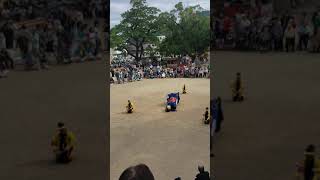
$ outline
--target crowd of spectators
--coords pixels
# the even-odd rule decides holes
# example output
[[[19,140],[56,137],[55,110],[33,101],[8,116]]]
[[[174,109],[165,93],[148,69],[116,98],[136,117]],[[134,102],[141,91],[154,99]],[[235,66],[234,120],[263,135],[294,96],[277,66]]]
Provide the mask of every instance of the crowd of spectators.
[[[98,59],[104,45],[107,41],[102,40],[105,31],[102,26],[106,16],[104,12],[107,7],[106,3],[101,0],[79,1],[52,1],[40,0],[36,1],[26,0],[15,1],[11,0],[6,0],[3,4],[0,10],[0,47],[1,51],[0,60],[0,76],[6,76],[9,69],[13,69],[15,64],[23,64],[26,70],[42,69],[47,69],[49,64],[53,63],[62,64],[66,64],[88,60]]]
[[[285,52],[301,51],[320,52],[320,8],[314,12],[305,12],[287,11],[282,14],[277,14],[274,12],[272,3],[268,1],[258,1],[254,4],[246,4],[242,1],[231,1],[223,4],[225,5],[222,9],[214,18],[214,47],[218,49],[256,50],[261,51],[287,51]]]
[[[135,81],[144,79],[165,78],[209,78],[210,68],[207,61],[199,64],[191,61],[193,60],[187,61],[181,60],[179,63],[174,65],[174,68],[172,65],[164,63],[160,64],[161,63],[155,64],[150,64],[142,66],[143,65],[135,65],[131,62],[125,62],[117,63],[113,62],[111,65],[110,75],[111,83],[118,83],[118,84],[122,83]]]
[[[110,82],[119,84],[127,82],[138,81],[143,79],[143,71],[139,68],[134,65],[131,64],[126,62],[121,62],[123,63],[112,63],[110,69]]]

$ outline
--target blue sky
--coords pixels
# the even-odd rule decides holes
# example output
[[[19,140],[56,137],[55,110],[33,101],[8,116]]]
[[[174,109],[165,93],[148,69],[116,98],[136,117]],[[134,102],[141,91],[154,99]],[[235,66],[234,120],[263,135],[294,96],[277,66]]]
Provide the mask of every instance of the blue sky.
[[[174,8],[174,5],[178,3],[179,2],[183,2],[185,6],[190,6],[199,4],[205,9],[209,10],[210,8],[210,0],[146,0],[150,7],[151,6],[159,8],[162,11],[168,11]],[[110,0],[110,21],[111,27],[121,22],[121,14],[127,10],[130,9],[130,0]]]

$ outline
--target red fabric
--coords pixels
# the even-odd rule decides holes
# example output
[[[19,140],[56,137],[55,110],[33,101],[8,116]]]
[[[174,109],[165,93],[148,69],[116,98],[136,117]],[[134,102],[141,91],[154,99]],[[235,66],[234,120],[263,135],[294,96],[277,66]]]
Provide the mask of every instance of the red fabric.
[[[224,31],[228,31],[227,32],[229,31],[231,27],[231,23],[232,23],[230,18],[226,17],[225,16],[223,25],[224,27],[223,26]]]
[[[233,6],[228,6],[230,7],[225,7],[224,10],[224,14],[229,17],[232,17],[236,15],[237,9],[237,8]]]
[[[176,98],[175,97],[171,97],[168,101],[170,103],[175,103],[176,102]]]

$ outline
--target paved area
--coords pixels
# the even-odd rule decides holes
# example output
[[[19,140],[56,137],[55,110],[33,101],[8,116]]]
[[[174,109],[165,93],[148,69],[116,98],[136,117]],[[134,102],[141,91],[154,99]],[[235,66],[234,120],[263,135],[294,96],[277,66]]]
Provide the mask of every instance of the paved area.
[[[320,87],[319,83],[320,77],[320,61],[319,54],[299,53],[290,54],[282,53],[275,54],[271,53],[262,54],[258,53],[224,52],[216,52],[214,56],[214,65],[215,75],[213,82],[213,93],[222,97],[223,101],[225,120],[222,131],[215,139],[213,148],[216,156],[214,159],[214,168],[216,179],[226,180],[243,179],[276,180],[293,179],[295,167],[295,163],[303,158],[303,152],[306,145],[313,142],[319,149],[320,126],[320,115],[319,111],[320,103]],[[231,103],[229,84],[234,77],[237,71],[242,72],[246,88],[247,100],[242,103]]]
[[[205,109],[209,105],[210,79],[154,79],[137,82],[111,86],[111,124],[110,122],[111,130],[111,175],[110,179],[114,180],[118,179],[123,170],[130,166],[140,163],[148,164],[156,179],[173,179],[179,176],[185,180],[193,180],[197,172],[197,168],[198,164],[203,164],[209,171],[209,127],[202,124],[201,119]],[[188,94],[182,95],[181,100],[177,112],[164,113],[165,107],[165,98],[168,92],[181,92],[184,83],[186,85]],[[125,114],[125,107],[128,99],[132,100],[136,108],[136,112],[132,114]]]
[[[1,148],[0,179],[21,180],[59,180],[69,179],[86,180],[90,179],[101,180],[105,180],[107,175],[108,162],[107,157],[107,134],[108,126],[105,75],[105,64],[102,61],[98,62],[89,62],[81,64],[75,64],[64,66],[54,66],[50,71],[30,72],[18,71],[9,73],[8,79],[0,79],[0,105],[1,133],[0,140]],[[78,140],[75,155],[75,159],[71,164],[65,165],[58,165],[53,160],[53,155],[50,146],[50,141],[56,129],[56,125],[58,121],[64,121],[69,128],[74,132]]]

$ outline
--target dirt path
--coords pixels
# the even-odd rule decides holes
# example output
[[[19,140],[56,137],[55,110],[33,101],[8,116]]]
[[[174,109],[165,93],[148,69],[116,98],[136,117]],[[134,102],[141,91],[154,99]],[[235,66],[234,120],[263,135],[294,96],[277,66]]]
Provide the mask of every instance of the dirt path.
[[[21,180],[48,180],[67,179],[86,180],[90,179],[101,180],[105,180],[107,175],[107,148],[106,144],[107,140],[107,125],[105,71],[105,66],[103,62],[89,62],[91,63],[75,64],[64,66],[54,66],[50,71],[36,72],[10,72],[8,79],[0,79],[1,134],[0,139],[1,148],[0,179]],[[70,165],[57,165],[53,160],[53,155],[50,148],[50,140],[56,129],[56,123],[63,120],[69,128],[77,135],[78,145],[76,149],[75,159]]]

